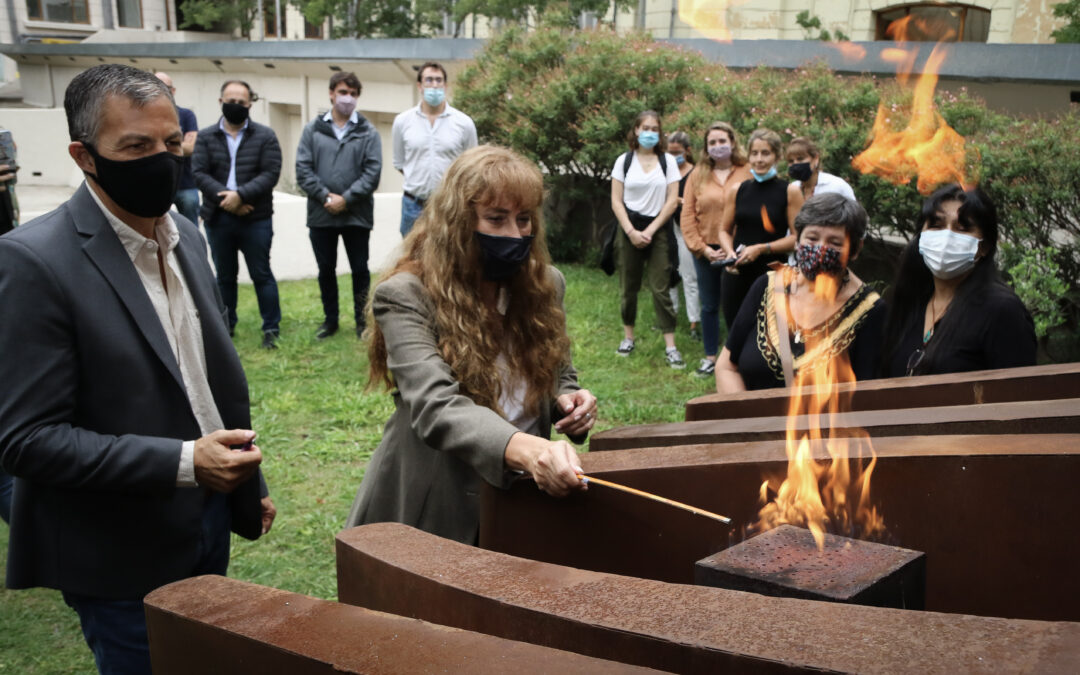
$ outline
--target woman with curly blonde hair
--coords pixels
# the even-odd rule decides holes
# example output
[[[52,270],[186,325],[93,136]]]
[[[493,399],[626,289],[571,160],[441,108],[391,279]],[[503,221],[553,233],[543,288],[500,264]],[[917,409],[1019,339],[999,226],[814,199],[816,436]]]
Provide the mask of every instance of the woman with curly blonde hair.
[[[374,290],[369,306],[371,384],[382,381],[393,393],[395,409],[368,467],[347,522],[348,526],[387,521],[404,523],[444,537],[471,544],[477,542],[480,482],[504,488],[521,472],[529,472],[541,489],[557,497],[583,488],[576,452],[568,442],[549,440],[551,428],[581,443],[595,422],[596,398],[576,384],[562,302],[566,280],[550,263],[541,216],[544,183],[537,167],[507,149],[481,145],[462,154],[451,166],[405,242],[403,256]]]

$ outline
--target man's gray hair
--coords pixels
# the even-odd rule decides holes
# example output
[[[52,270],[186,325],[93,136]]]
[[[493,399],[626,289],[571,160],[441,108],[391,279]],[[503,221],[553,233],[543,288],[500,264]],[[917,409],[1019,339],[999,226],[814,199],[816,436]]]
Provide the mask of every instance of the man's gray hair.
[[[68,124],[70,139],[95,145],[100,128],[103,108],[106,100],[111,96],[121,96],[132,102],[137,109],[164,95],[172,102],[172,96],[167,86],[154,75],[130,66],[119,64],[104,64],[84,70],[72,80],[66,89],[64,103]]]

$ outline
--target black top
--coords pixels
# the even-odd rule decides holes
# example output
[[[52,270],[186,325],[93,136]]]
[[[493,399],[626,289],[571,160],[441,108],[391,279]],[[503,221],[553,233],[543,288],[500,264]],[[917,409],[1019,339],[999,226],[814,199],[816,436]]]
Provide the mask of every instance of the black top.
[[[270,218],[273,211],[272,191],[279,179],[282,161],[280,146],[275,133],[270,127],[249,120],[236,152],[235,172],[236,190],[243,202],[253,206],[253,211],[242,219],[252,221]],[[216,123],[199,131],[194,152],[192,156],[192,169],[196,184],[202,193],[200,216],[208,222],[218,209],[223,198],[217,193],[227,190],[226,184],[232,163],[225,132]]]
[[[857,381],[873,379],[877,372],[886,313],[884,303],[877,293],[864,283],[835,314],[822,324],[804,332],[821,346],[810,354],[806,353],[806,342],[795,342],[791,333],[796,328],[788,315],[789,335],[795,372],[809,363],[816,363],[846,351]],[[783,370],[777,346],[777,331],[772,294],[773,272],[757,279],[747,295],[729,332],[726,346],[748,390],[785,387]]]
[[[787,205],[788,207],[787,190],[789,183],[785,180],[776,177],[760,182],[752,178],[741,183],[736,193],[734,223],[734,244],[736,248],[740,245],[747,246],[775,241],[788,235]],[[766,231],[761,214],[763,205],[773,228],[773,232]],[[785,255],[759,256],[763,262],[786,259]]]
[[[194,112],[189,109],[177,106],[177,111],[181,127],[181,131],[185,135],[189,132],[198,132],[197,120]],[[191,167],[191,156],[184,158],[180,181],[178,189],[195,189],[197,186],[195,182]]]
[[[1012,290],[1002,284],[996,284],[985,292],[970,301],[979,303],[977,310],[968,312],[962,324],[952,327],[952,337],[944,334],[942,324],[948,313],[935,325],[935,333],[926,345],[926,352],[915,374],[938,374],[1035,365],[1037,344],[1033,321],[1025,306]],[[915,351],[923,346],[923,329],[926,306],[926,301],[920,305],[917,315],[908,321],[891,362],[886,365],[888,378],[906,376],[908,363]],[[939,337],[947,339],[948,343],[934,344]]]

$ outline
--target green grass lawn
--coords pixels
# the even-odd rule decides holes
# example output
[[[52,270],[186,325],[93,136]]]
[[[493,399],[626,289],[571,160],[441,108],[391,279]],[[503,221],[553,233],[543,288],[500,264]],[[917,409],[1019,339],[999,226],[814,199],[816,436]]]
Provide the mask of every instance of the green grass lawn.
[[[261,351],[258,314],[251,285],[241,287],[236,344],[250,382],[253,424],[265,457],[263,468],[279,513],[271,534],[254,543],[234,538],[229,575],[239,579],[329,599],[336,597],[333,539],[342,526],[372,451],[392,410],[392,399],[382,390],[367,391],[367,360],[365,346],[355,338],[350,324],[330,340],[319,342],[312,337],[322,317],[317,283],[313,280],[280,284],[283,318],[280,350]],[[684,401],[712,390],[712,379],[698,380],[691,375],[703,353],[701,345],[689,339],[684,311],[680,311],[677,340],[688,367],[678,372],[665,366],[661,333],[649,329],[654,323],[652,304],[646,293],[640,295],[637,348],[628,360],[614,355],[621,336],[618,281],[591,267],[560,265],[568,280],[566,306],[579,380],[599,398],[598,430],[633,424],[682,420]],[[46,673],[93,672],[93,659],[83,642],[76,617],[55,591],[37,589],[28,591],[0,590],[0,673]],[[350,278],[341,276],[339,283],[343,308],[350,306]],[[7,528],[0,523],[0,557],[6,560]]]

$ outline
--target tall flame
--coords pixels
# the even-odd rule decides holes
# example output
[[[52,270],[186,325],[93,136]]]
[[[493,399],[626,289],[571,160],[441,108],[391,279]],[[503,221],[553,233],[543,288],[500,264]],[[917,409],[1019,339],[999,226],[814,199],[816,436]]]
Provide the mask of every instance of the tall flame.
[[[824,545],[824,535],[826,531],[852,536],[871,537],[884,533],[884,520],[870,502],[870,482],[877,458],[867,433],[862,430],[838,430],[837,414],[851,410],[851,393],[841,393],[839,385],[856,381],[845,351],[811,367],[808,363],[798,371],[792,391],[787,420],[786,451],[788,461],[786,475],[782,482],[766,480],[761,486],[760,495],[763,506],[754,529],[764,531],[786,523],[809,528],[820,550]],[[826,301],[835,300],[840,287],[838,280],[830,275],[818,275],[813,284],[814,295]],[[806,354],[814,353],[829,336],[811,334],[806,336]]]
[[[947,124],[936,108],[933,99],[940,69],[946,57],[946,50],[939,42],[933,49],[914,87],[910,107],[880,104],[873,127],[871,144],[852,161],[852,166],[864,174],[871,173],[897,184],[907,184],[914,177],[918,176],[917,189],[925,195],[939,185],[950,182],[971,185],[966,173],[967,151],[965,139]],[[897,64],[897,80],[906,86],[914,68],[917,50],[901,48],[886,48],[881,55],[883,59]],[[904,43],[913,27],[909,16],[892,23],[888,30],[889,35]],[[898,130],[901,119],[907,117],[907,127]]]
[[[678,5],[679,18],[709,39],[724,42],[730,42],[732,38],[727,21],[727,13],[729,6],[743,4],[748,0],[682,0]]]

